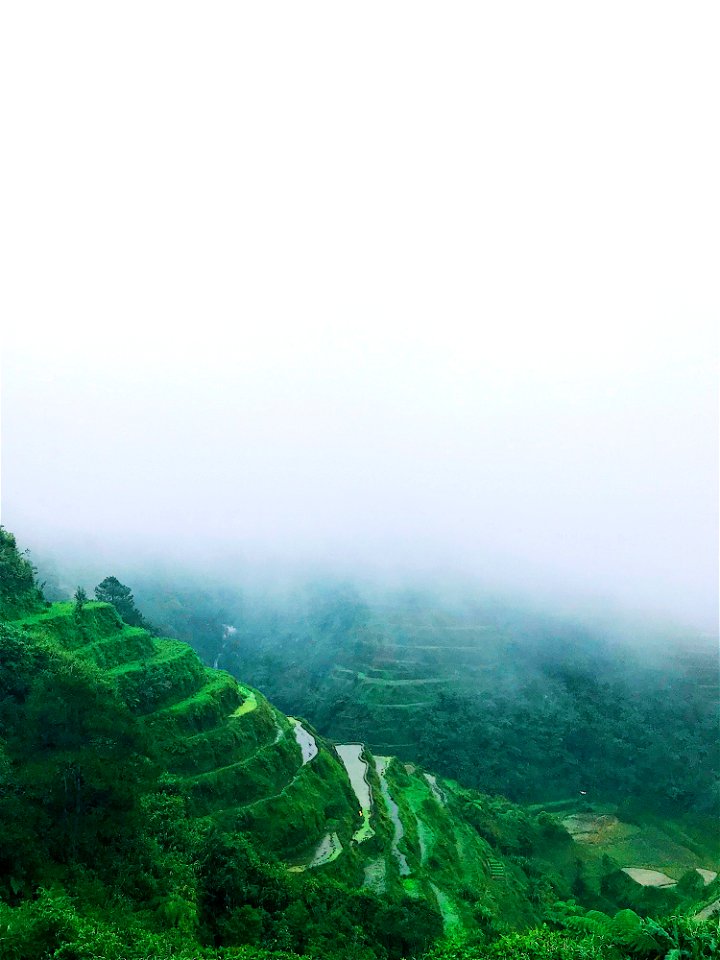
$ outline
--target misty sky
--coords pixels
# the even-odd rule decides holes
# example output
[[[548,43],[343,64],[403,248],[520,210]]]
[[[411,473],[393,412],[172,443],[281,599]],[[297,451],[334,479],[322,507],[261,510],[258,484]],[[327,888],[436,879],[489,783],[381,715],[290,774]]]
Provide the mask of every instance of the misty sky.
[[[135,552],[140,557],[242,555],[391,570],[452,570],[529,588],[584,593],[713,627],[717,608],[717,286],[720,157],[714,95],[719,83],[712,5],[577,4],[395,5],[166,6],[130,4],[111,10],[85,4],[5,9],[0,53],[11,154],[5,179],[3,256],[9,287],[8,332],[3,336],[2,521],[30,547]]]

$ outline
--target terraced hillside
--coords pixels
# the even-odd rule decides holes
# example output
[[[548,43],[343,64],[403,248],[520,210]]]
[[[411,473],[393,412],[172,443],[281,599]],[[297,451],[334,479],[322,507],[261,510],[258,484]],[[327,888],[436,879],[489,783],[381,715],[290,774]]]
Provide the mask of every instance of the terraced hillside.
[[[241,683],[224,671],[205,667],[188,644],[153,636],[147,630],[126,625],[108,604],[88,603],[80,611],[71,603],[58,603],[13,623],[22,633],[60,648],[66,656],[88,663],[113,684],[153,746],[153,759],[184,797],[188,815],[201,826],[221,828],[225,834],[251,837],[254,846],[282,862],[290,875],[320,870],[357,888],[398,900],[422,901],[441,917],[445,930],[471,929],[494,915],[513,928],[539,922],[554,901],[578,893],[578,863],[589,859],[562,824],[542,810],[527,812],[502,799],[486,797],[391,756],[374,754],[360,741],[332,744],[305,721],[282,714],[257,690]],[[391,710],[423,703],[408,696],[399,703],[383,699],[388,692],[417,691],[431,685],[419,674],[439,644],[418,644],[421,633],[398,624],[394,659],[386,658],[385,676],[357,674],[353,682],[364,684],[370,705]],[[583,882],[591,903],[602,900],[606,877],[616,875],[616,888],[609,902],[620,906],[633,901],[633,884],[617,884],[620,868],[639,864],[593,858]],[[464,644],[454,643],[459,630],[434,628],[459,654]],[[464,672],[495,669],[494,664],[479,657]],[[665,889],[663,902],[671,906],[677,893]],[[713,865],[698,859],[691,867]]]
[[[504,662],[510,646],[510,638],[494,625],[459,622],[449,615],[434,610],[411,618],[399,610],[375,611],[365,629],[375,640],[362,664],[347,656],[332,666],[328,676],[326,690],[332,689],[331,701],[338,705],[332,716],[330,728],[334,737],[352,737],[359,726],[376,751],[413,757],[414,741],[407,733],[434,706],[440,694],[468,689],[472,691],[502,683]]]
[[[238,822],[245,829],[255,828],[267,849],[286,857],[300,856],[323,838],[327,823],[338,823],[348,839],[356,817],[354,800],[342,766],[329,749],[320,750],[311,763],[305,763],[296,734],[296,726],[258,693],[224,672],[204,667],[190,646],[182,642],[154,637],[144,629],[126,626],[111,606],[94,602],[85,606],[79,623],[70,604],[54,604],[50,610],[14,624],[58,644],[79,658],[91,661],[112,681],[151,736],[157,758],[180,783],[195,817]]]
[[[331,744],[305,720],[280,713],[259,691],[201,662],[188,644],[152,635],[144,625],[129,626],[108,603],[88,603],[81,589],[72,603],[47,604],[34,581],[32,567],[0,527],[0,823],[5,841],[0,850],[0,952],[28,960],[41,956],[206,957],[285,955],[390,960],[425,954],[444,932],[483,943],[524,928],[590,912],[612,925],[611,912],[628,905],[644,915],[686,909],[701,917],[717,909],[719,862],[708,844],[680,831],[641,832],[632,817],[616,816],[586,798],[529,809],[473,791],[385,753],[375,755],[358,739]],[[367,617],[330,674],[363,686],[366,706],[402,707],[427,717],[430,700],[383,698],[439,685],[451,674],[466,687],[503,681],[492,653],[502,649],[503,629],[488,630],[481,657],[451,663],[443,678],[421,675],[441,649],[447,663],[463,653],[458,620],[428,624],[423,610],[394,622],[391,640]],[[327,656],[332,645],[318,642],[316,660]],[[244,632],[227,624],[224,641]]]
[[[462,617],[435,607],[406,606],[402,603],[353,603],[342,598],[325,607],[303,613],[291,612],[287,621],[281,619],[269,628],[261,617],[246,616],[224,640],[214,659],[238,676],[243,674],[288,710],[299,703],[319,728],[337,740],[355,739],[360,733],[376,752],[394,754],[408,760],[416,760],[414,728],[422,725],[442,695],[498,689],[508,682],[507,665],[514,643],[511,633],[490,616],[485,624],[476,617]]]
[[[59,603],[14,623],[22,632],[62,648],[67,654],[94,665],[118,690],[154,744],[154,760],[168,771],[186,798],[191,818],[254,838],[253,842],[285,863],[288,872],[327,871],[359,888],[425,901],[442,916],[445,927],[476,925],[479,906],[518,927],[540,918],[543,909],[533,892],[532,877],[509,854],[521,850],[520,832],[536,837],[536,849],[546,855],[550,849],[556,893],[565,892],[572,873],[572,840],[561,828],[538,825],[508,803],[499,808],[488,801],[486,815],[495,826],[495,838],[468,818],[467,791],[388,756],[373,756],[361,743],[332,746],[303,721],[280,714],[258,691],[239,683],[227,672],[204,667],[187,643],[152,636],[145,630],[124,624],[110,605],[90,602],[79,613],[71,603]]]
[[[583,794],[610,803],[633,797],[641,806],[672,816],[717,817],[717,772],[720,767],[717,715],[720,692],[717,643],[710,638],[643,626],[635,640],[635,623],[592,628],[578,621],[471,597],[453,605],[429,594],[374,593],[330,588],[303,593],[270,612],[267,605],[237,607],[231,634],[210,649],[211,660],[261,689],[281,709],[301,712],[325,735],[341,741],[362,738],[374,751],[417,763],[481,791],[506,796],[518,802],[541,803]]]

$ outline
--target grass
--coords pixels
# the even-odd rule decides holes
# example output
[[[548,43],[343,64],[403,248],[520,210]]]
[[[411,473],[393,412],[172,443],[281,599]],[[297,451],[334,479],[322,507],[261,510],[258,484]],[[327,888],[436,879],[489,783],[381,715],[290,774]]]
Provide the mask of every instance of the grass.
[[[258,703],[256,692],[238,683],[238,687],[245,699],[230,716],[234,717],[241,717],[257,709]]]
[[[109,604],[98,602],[88,602],[77,617],[74,603],[70,602],[52,603],[49,608],[14,621],[13,625],[43,639],[55,642],[66,649],[76,649],[117,634],[128,627],[123,624],[114,608]]]
[[[172,661],[184,660],[191,662],[197,658],[193,651],[186,643],[176,640],[170,640],[154,639],[152,654],[146,658],[137,659],[106,670],[110,676],[118,677],[128,673],[145,670],[149,667],[164,669],[168,667]]]
[[[191,809],[196,816],[202,816],[216,809],[227,809],[232,803],[238,808],[250,805],[267,797],[279,795],[290,784],[300,768],[299,748],[289,738],[283,741],[264,745],[248,758],[206,772],[184,780],[184,784],[191,798]]]
[[[461,921],[454,903],[447,894],[440,889],[435,884],[431,884],[434,893],[443,919],[443,923],[446,933],[452,929],[461,926]]]
[[[169,734],[174,732],[178,735],[184,735],[190,732],[200,733],[214,727],[236,707],[241,696],[237,683],[229,674],[219,671],[212,671],[208,669],[205,673],[203,685],[191,694],[176,702],[156,709],[153,713],[144,718],[144,722],[156,726],[164,726]]]

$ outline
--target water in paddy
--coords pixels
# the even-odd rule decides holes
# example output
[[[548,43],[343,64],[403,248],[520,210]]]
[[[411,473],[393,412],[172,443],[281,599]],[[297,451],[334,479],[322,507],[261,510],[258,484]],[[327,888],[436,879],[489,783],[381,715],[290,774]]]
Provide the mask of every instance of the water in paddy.
[[[623,868],[623,872],[625,873],[638,883],[644,886],[665,887],[671,887],[676,885],[676,881],[662,872],[654,870],[641,868]]]
[[[296,718],[289,718],[292,723],[296,740],[301,749],[303,765],[312,760],[318,753],[318,748],[315,739],[302,725]]]
[[[392,851],[397,861],[400,876],[408,876],[411,872],[406,857],[400,850],[398,845],[404,834],[404,828],[400,819],[398,806],[392,798],[385,777],[385,772],[391,758],[387,757],[375,757],[375,765],[380,780],[381,790],[392,821],[394,826],[394,834],[392,846]]]
[[[424,776],[436,801],[443,806],[446,805],[446,800],[442,791],[439,787],[435,776],[426,772]]]
[[[363,745],[356,743],[336,745],[336,749],[346,769],[352,787],[358,800],[363,821],[361,827],[353,834],[353,840],[357,843],[361,843],[373,836],[375,832],[370,823],[370,814],[372,802],[372,795],[367,776],[368,766],[362,755]]]
[[[351,784],[362,810],[369,810],[372,802],[370,788],[367,779],[367,764],[362,755],[363,745],[358,743],[336,745],[336,749],[347,771]]]
[[[304,864],[298,864],[288,868],[289,872],[297,873],[332,862],[339,857],[343,849],[342,844],[336,832],[332,832],[324,836],[318,844],[308,862]]]

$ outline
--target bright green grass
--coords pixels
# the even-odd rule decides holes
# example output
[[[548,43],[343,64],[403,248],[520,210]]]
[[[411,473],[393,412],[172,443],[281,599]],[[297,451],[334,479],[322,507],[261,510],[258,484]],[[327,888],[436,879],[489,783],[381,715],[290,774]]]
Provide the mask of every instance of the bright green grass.
[[[146,723],[166,717],[176,719],[185,714],[199,710],[217,708],[222,695],[234,694],[237,699],[240,695],[238,683],[226,672],[206,670],[207,679],[203,686],[193,694],[175,703],[159,708],[151,715],[146,718]]]
[[[34,624],[45,622],[59,616],[68,616],[72,614],[74,606],[73,602],[58,602],[52,604],[50,608],[24,617],[14,622],[16,626],[30,626]],[[88,604],[86,609],[97,606],[99,604]]]
[[[14,622],[15,627],[30,626],[43,623],[64,617],[74,617],[75,605],[72,601],[53,602],[49,608],[30,615],[26,615]],[[121,623],[112,605],[102,602],[90,601],[83,606],[80,622],[89,614],[99,611],[112,611],[112,617],[116,622]]]
[[[152,665],[156,668],[168,665],[175,661],[182,660],[196,660],[197,656],[185,642],[177,640],[156,638],[154,642],[155,652],[145,659],[132,661],[107,670],[108,675],[116,677],[132,672],[141,671]]]
[[[238,684],[238,688],[245,698],[245,699],[230,716],[235,717],[240,717],[249,713],[257,709],[258,703],[256,692],[248,688],[241,684]]]
[[[443,918],[443,922],[446,932],[462,926],[461,920],[456,907],[451,898],[435,884],[430,884],[435,894],[439,908]]]
[[[77,617],[73,602],[54,603],[47,609],[14,621],[14,626],[42,638],[56,642],[68,649],[74,649],[119,633],[124,626],[112,605],[96,602],[85,605]]]
[[[405,877],[402,881],[402,885],[405,891],[412,899],[417,899],[421,897],[423,893],[422,887],[419,880],[414,877]]]
[[[103,639],[78,647],[73,651],[79,656],[94,663],[101,669],[109,670],[134,661],[148,660],[155,655],[155,644],[153,639],[147,631],[141,628],[125,627],[119,634],[108,639]]]

